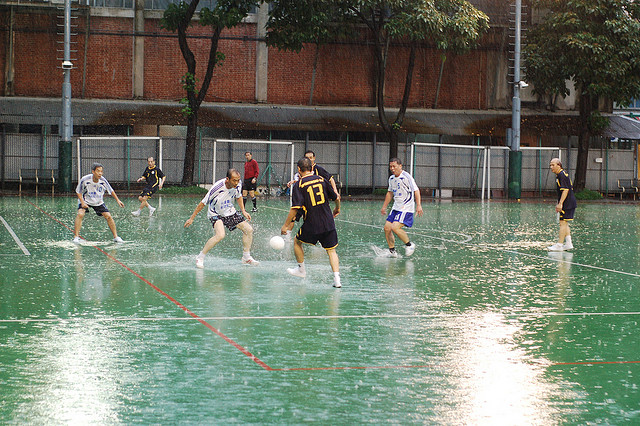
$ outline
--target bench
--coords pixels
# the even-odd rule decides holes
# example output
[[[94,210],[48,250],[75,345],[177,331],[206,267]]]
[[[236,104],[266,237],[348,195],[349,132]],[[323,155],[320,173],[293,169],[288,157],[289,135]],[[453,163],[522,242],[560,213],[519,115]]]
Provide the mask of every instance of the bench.
[[[620,195],[620,199],[622,199],[623,195],[626,194],[632,195],[634,200],[635,200],[639,192],[638,183],[638,179],[618,179],[617,183],[618,191]]]
[[[55,182],[55,170],[51,169],[19,169],[19,192],[22,193],[22,183],[35,183],[36,195],[38,194],[38,185],[51,185],[51,191],[52,195],[54,194]]]

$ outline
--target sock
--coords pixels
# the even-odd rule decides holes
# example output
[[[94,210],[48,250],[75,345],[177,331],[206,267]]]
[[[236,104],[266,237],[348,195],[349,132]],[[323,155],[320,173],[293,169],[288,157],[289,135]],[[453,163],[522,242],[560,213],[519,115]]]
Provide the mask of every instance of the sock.
[[[569,235],[565,237],[565,244],[572,244],[571,236]]]
[[[243,259],[247,259],[251,257],[250,254],[250,253],[248,250],[247,252],[243,252]]]
[[[395,247],[391,247],[390,246],[389,251],[393,253],[393,252],[397,251],[395,249]]]
[[[198,254],[197,258],[199,258],[203,259],[205,256],[205,255],[202,251]]]
[[[243,203],[246,209],[247,205],[247,197],[243,197]]]
[[[340,273],[338,272],[334,272],[334,282],[340,282]]]
[[[305,265],[303,261],[302,263],[298,263],[298,268],[301,270],[299,271],[303,271],[304,273],[305,269]]]
[[[410,240],[409,242],[406,243],[405,246],[409,247],[411,244]]]
[[[256,201],[257,203],[256,197],[253,197],[252,199],[253,207],[256,208]]]

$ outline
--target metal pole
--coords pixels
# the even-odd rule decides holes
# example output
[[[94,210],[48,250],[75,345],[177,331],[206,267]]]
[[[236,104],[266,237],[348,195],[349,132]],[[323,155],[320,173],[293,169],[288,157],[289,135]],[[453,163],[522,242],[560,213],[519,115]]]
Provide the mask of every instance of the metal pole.
[[[521,183],[522,153],[520,149],[520,137],[521,107],[520,90],[525,84],[521,81],[520,70],[521,40],[521,24],[522,20],[521,13],[522,7],[521,0],[515,0],[515,31],[514,54],[514,73],[512,107],[512,138],[510,146],[509,159],[508,197],[514,199],[520,199],[521,193]]]
[[[71,0],[65,0],[64,7],[64,50],[62,66],[63,72],[62,98],[61,137],[59,145],[59,176],[60,190],[63,192],[71,192],[72,163],[72,138],[73,132],[71,110],[71,82],[70,75],[73,65],[70,59],[71,13]]]

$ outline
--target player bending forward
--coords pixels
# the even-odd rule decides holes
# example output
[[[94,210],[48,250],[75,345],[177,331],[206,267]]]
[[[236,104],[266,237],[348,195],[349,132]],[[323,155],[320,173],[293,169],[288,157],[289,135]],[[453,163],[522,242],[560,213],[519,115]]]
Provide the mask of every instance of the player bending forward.
[[[213,226],[214,234],[205,244],[203,249],[196,258],[196,267],[204,269],[204,259],[206,254],[221,241],[225,238],[225,227],[230,231],[239,228],[243,233],[242,239],[243,247],[242,264],[256,266],[260,263],[251,257],[250,253],[253,237],[253,228],[247,221],[251,220],[250,214],[246,211],[242,198],[240,179],[240,173],[235,169],[229,169],[226,178],[217,181],[197,206],[189,219],[185,222],[184,227],[189,227],[199,212],[207,205],[207,215]],[[234,200],[236,200],[243,215],[237,212],[233,204]]]
[[[403,227],[412,227],[414,212],[421,216],[423,215],[420,192],[413,178],[410,174],[403,170],[401,160],[397,158],[391,158],[389,164],[389,168],[392,174],[389,178],[389,183],[388,190],[381,211],[382,216],[387,215],[387,209],[388,205],[393,198],[394,202],[392,210],[388,216],[384,226],[384,230],[389,249],[389,257],[398,257],[395,247],[395,235],[405,244],[405,254],[410,257],[415,250],[415,244],[411,242],[409,237]]]
[[[320,176],[313,174],[311,160],[305,157],[299,160],[297,164],[300,178],[292,187],[292,205],[289,213],[281,229],[281,234],[285,236],[290,229],[290,225],[300,210],[302,211],[303,223],[295,238],[294,245],[294,253],[299,266],[295,268],[290,268],[286,271],[292,275],[304,278],[306,273],[302,243],[314,245],[319,241],[327,253],[334,276],[333,287],[341,288],[339,269],[339,259],[335,249],[338,244],[338,240],[334,218],[340,211],[340,201],[337,194],[329,183]],[[329,199],[335,201],[336,205],[332,213],[329,203]]]

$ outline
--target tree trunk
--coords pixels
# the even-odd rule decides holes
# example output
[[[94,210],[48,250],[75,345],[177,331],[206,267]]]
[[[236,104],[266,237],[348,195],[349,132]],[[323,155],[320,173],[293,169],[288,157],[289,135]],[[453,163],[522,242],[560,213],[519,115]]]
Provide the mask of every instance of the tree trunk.
[[[579,118],[580,124],[578,146],[578,153],[575,172],[574,185],[574,190],[578,192],[584,189],[586,184],[586,175],[588,163],[588,157],[591,134],[591,130],[590,122],[591,116],[594,110],[594,103],[592,97],[588,94],[582,92],[580,99],[579,111],[581,116]]]
[[[185,153],[183,168],[182,186],[192,186],[193,184],[194,167],[197,137],[198,119],[197,111],[194,112],[188,116]]]

